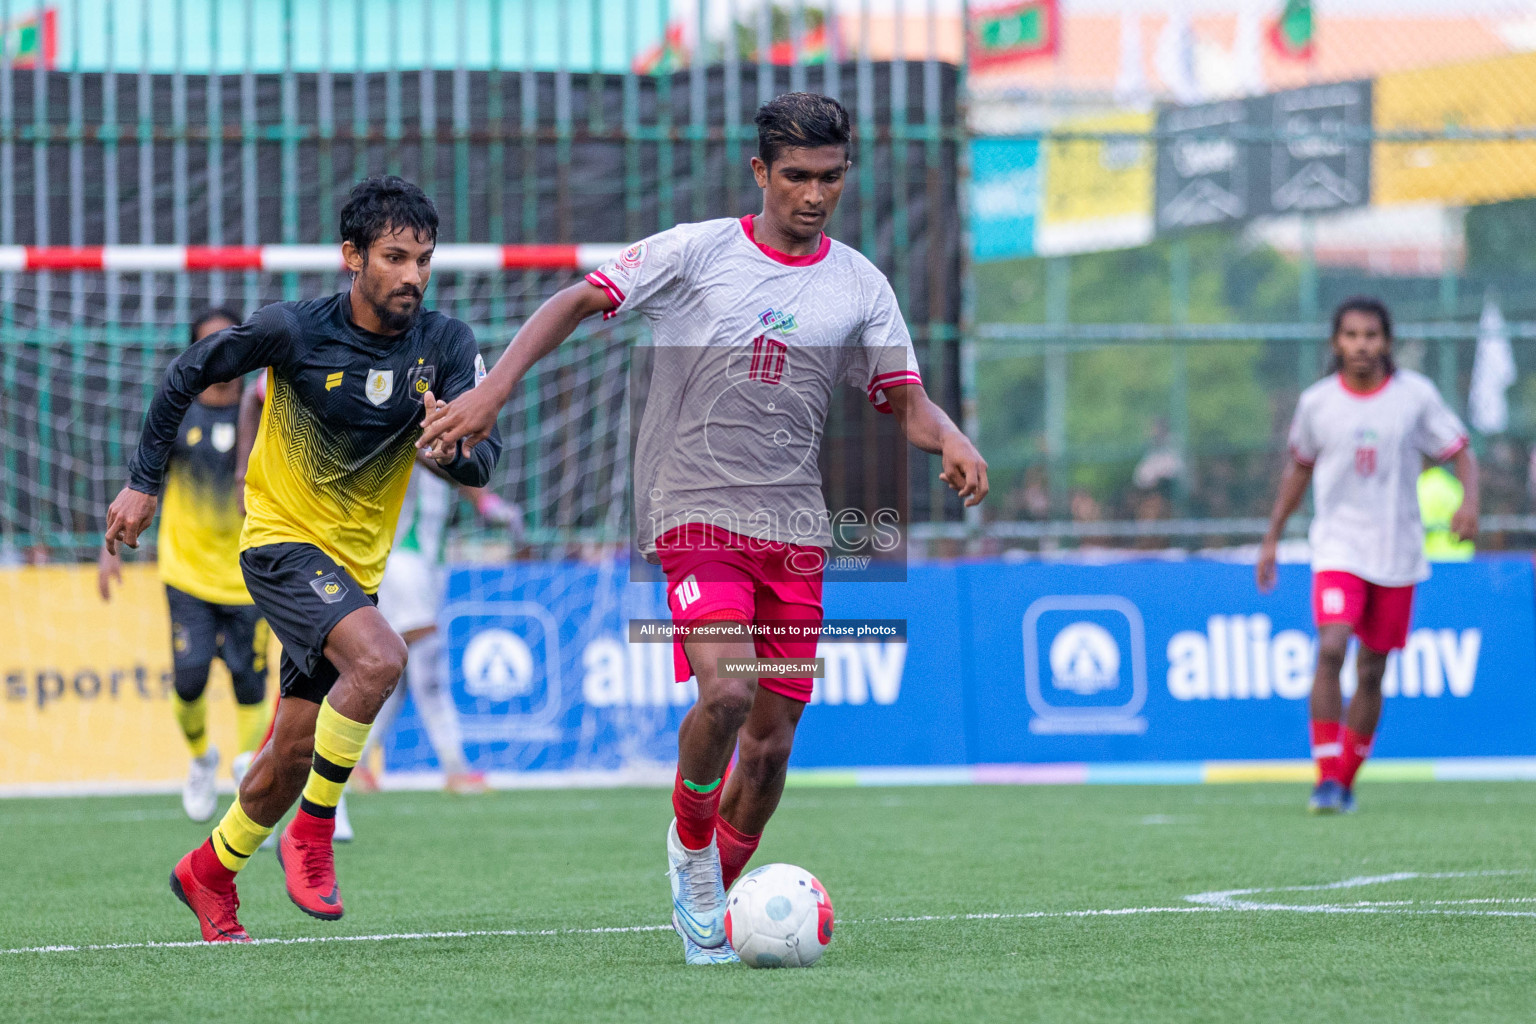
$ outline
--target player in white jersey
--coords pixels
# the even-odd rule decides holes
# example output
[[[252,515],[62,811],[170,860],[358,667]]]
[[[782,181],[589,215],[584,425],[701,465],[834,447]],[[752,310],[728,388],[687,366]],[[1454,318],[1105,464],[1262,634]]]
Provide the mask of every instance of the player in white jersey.
[[[1385,306],[1373,298],[1352,298],[1340,305],[1333,318],[1334,373],[1305,390],[1299,399],[1289,437],[1289,455],[1256,570],[1260,590],[1272,590],[1276,579],[1276,548],[1286,522],[1313,483],[1315,513],[1309,535],[1312,554],[1314,615],[1320,639],[1310,706],[1311,751],[1318,766],[1318,781],[1308,806],[1313,813],[1346,813],[1354,808],[1353,781],[1371,749],[1382,706],[1381,684],[1388,653],[1406,645],[1415,584],[1429,578],[1416,482],[1424,461],[1450,462],[1464,489],[1463,501],[1452,519],[1451,530],[1463,539],[1475,538],[1478,528],[1478,472],[1464,426],[1425,376],[1393,365],[1391,317]],[[1351,635],[1358,639],[1357,688],[1344,715],[1340,677]]]
[[[973,506],[987,493],[986,465],[972,444],[924,391],[905,323],[887,281],[863,256],[822,232],[845,187],[851,132],[847,113],[834,99],[795,92],[769,101],[756,114],[760,146],[751,166],[764,198],[760,214],[681,225],[641,241],[581,282],[558,293],[534,312],[480,388],[429,415],[420,443],[434,449],[487,436],[501,406],[528,369],[593,313],[639,312],[651,321],[655,358],[634,460],[638,550],[665,570],[675,624],[729,623],[726,639],[689,634],[674,649],[678,677],[697,676],[699,697],[679,730],[679,763],[667,842],[674,920],[689,964],[734,962],[724,930],[724,889],[750,859],[780,798],[797,723],[812,690],[806,672],[741,679],[720,674],[720,660],[813,657],[816,642],[750,638],[749,627],[772,623],[820,624],[822,568],[831,539],[816,457],[834,386],[848,382],[864,390],[876,407],[893,413],[911,444],[942,457],[942,479]],[[727,782],[724,771],[739,743],[739,759]]]

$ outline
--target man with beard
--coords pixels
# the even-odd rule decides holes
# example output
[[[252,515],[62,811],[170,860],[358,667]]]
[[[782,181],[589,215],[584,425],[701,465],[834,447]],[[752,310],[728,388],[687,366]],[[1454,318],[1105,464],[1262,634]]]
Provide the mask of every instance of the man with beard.
[[[238,919],[235,876],[296,800],[301,807],[278,843],[288,895],[305,914],[331,921],[343,916],[332,853],[335,807],[380,708],[402,676],[407,649],[375,604],[416,451],[414,445],[425,410],[472,389],[485,372],[471,330],[457,320],[421,308],[439,223],[433,203],[416,185],[390,175],[356,185],[339,217],[343,259],[353,279],[349,290],[323,299],[267,305],[242,325],[208,336],[172,362],[149,410],[128,483],[109,509],[105,544],[134,546],[153,519],[169,453],[193,398],[208,386],[266,367],[268,399],[250,458],[240,560],[249,594],[282,643],[281,696],[272,737],[243,778],[238,797],[207,841],[181,859],[171,875],[170,888],[197,916],[206,941],[251,941]],[[501,450],[498,438],[466,455],[456,445],[434,453],[439,466],[459,484],[484,486]]]

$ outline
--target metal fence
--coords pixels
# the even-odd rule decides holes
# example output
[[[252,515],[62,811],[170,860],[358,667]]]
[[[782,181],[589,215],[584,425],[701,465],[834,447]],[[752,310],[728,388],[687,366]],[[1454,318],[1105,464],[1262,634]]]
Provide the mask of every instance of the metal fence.
[[[1498,312],[1516,368],[1503,427],[1477,431],[1490,509],[1509,530],[1527,530],[1536,402],[1528,345],[1536,320],[1536,59],[1526,6],[1507,0],[1471,0],[1434,11],[1343,0],[1316,8],[1315,32],[1286,53],[1268,32],[1269,0],[986,0],[54,0],[0,0],[0,245],[329,244],[344,188],[366,172],[411,174],[439,197],[446,242],[624,242],[684,220],[750,211],[756,196],[747,168],[755,106],[783,89],[810,88],[841,97],[856,118],[855,170],[833,231],[888,273],[912,325],[929,390],[976,434],[994,469],[994,497],[965,520],[922,456],[909,463],[918,536],[997,546],[1204,544],[1249,540],[1271,497],[1294,395],[1324,371],[1327,311],[1347,293],[1382,294],[1401,320],[1402,361],[1425,371],[1466,411],[1485,311]],[[340,286],[332,274],[0,271],[0,550],[88,551],[153,383],[198,307],[221,302],[243,309]],[[502,425],[514,449],[496,486],[526,506],[535,536],[548,545],[622,538],[611,496],[624,487],[624,453],[592,432],[610,418],[630,336],[606,333],[541,368]],[[537,302],[572,277],[569,269],[439,274],[432,301],[473,324],[489,353],[498,350]]]
[[[866,254],[888,275],[911,323],[931,392],[959,415],[961,274],[959,65],[916,36],[895,52],[872,41],[869,5],[772,5],[585,0],[67,0],[39,5],[0,1],[0,246],[336,244],[335,216],[351,183],[372,172],[409,175],[438,199],[444,243],[628,242],[683,221],[753,212],[760,204],[746,159],[756,150],[755,107],[787,89],[815,89],[842,99],[855,119],[854,169],[834,231]],[[0,557],[63,557],[90,553],[154,385],[200,308],[227,304],[239,310],[343,287],[338,274],[41,270],[0,272],[0,429],[4,461],[0,501]],[[502,421],[509,450],[493,486],[525,508],[533,538],[542,545],[620,541],[627,475],[622,390],[635,329],[589,335],[537,369]],[[471,323],[488,355],[497,354],[538,302],[575,277],[568,266],[520,271],[438,273],[429,302]],[[959,515],[926,460],[912,459],[913,514],[926,519]],[[73,268],[68,252],[34,262]]]

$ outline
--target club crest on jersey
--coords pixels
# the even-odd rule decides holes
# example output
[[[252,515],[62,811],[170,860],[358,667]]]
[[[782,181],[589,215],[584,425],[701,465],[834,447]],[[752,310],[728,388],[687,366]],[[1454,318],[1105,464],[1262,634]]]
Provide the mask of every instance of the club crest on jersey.
[[[210,441],[214,449],[222,454],[231,450],[236,440],[236,426],[231,423],[217,423],[212,426],[210,433]]]
[[[759,317],[761,324],[766,328],[780,331],[782,333],[792,333],[799,328],[794,314],[770,308],[761,313]]]
[[[475,358],[474,369],[474,386],[478,387],[487,376],[487,371],[484,360],[482,355],[477,354]]]
[[[642,241],[634,244],[620,254],[617,261],[618,267],[631,271],[637,269],[644,260],[647,250],[646,243]]]
[[[365,393],[369,401],[376,406],[381,406],[392,396],[394,376],[392,369],[369,369],[366,378]]]
[[[1362,428],[1356,432],[1355,469],[1358,475],[1365,477],[1373,475],[1377,466],[1377,436],[1375,432],[1367,428]]]
[[[411,396],[413,400],[419,403],[423,401],[425,393],[433,388],[435,367],[430,365],[418,365],[410,370],[406,376],[407,394]]]

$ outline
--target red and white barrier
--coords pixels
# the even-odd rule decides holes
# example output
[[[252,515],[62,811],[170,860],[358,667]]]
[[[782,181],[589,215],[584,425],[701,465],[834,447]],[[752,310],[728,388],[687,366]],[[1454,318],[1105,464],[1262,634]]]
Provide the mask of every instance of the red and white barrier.
[[[0,271],[25,272],[50,271],[191,272],[226,271],[305,272],[343,272],[340,245],[190,246],[172,245],[119,245],[82,247],[56,246],[0,246]],[[435,249],[432,268],[442,271],[591,270],[617,255],[626,247],[621,244],[442,244]]]

